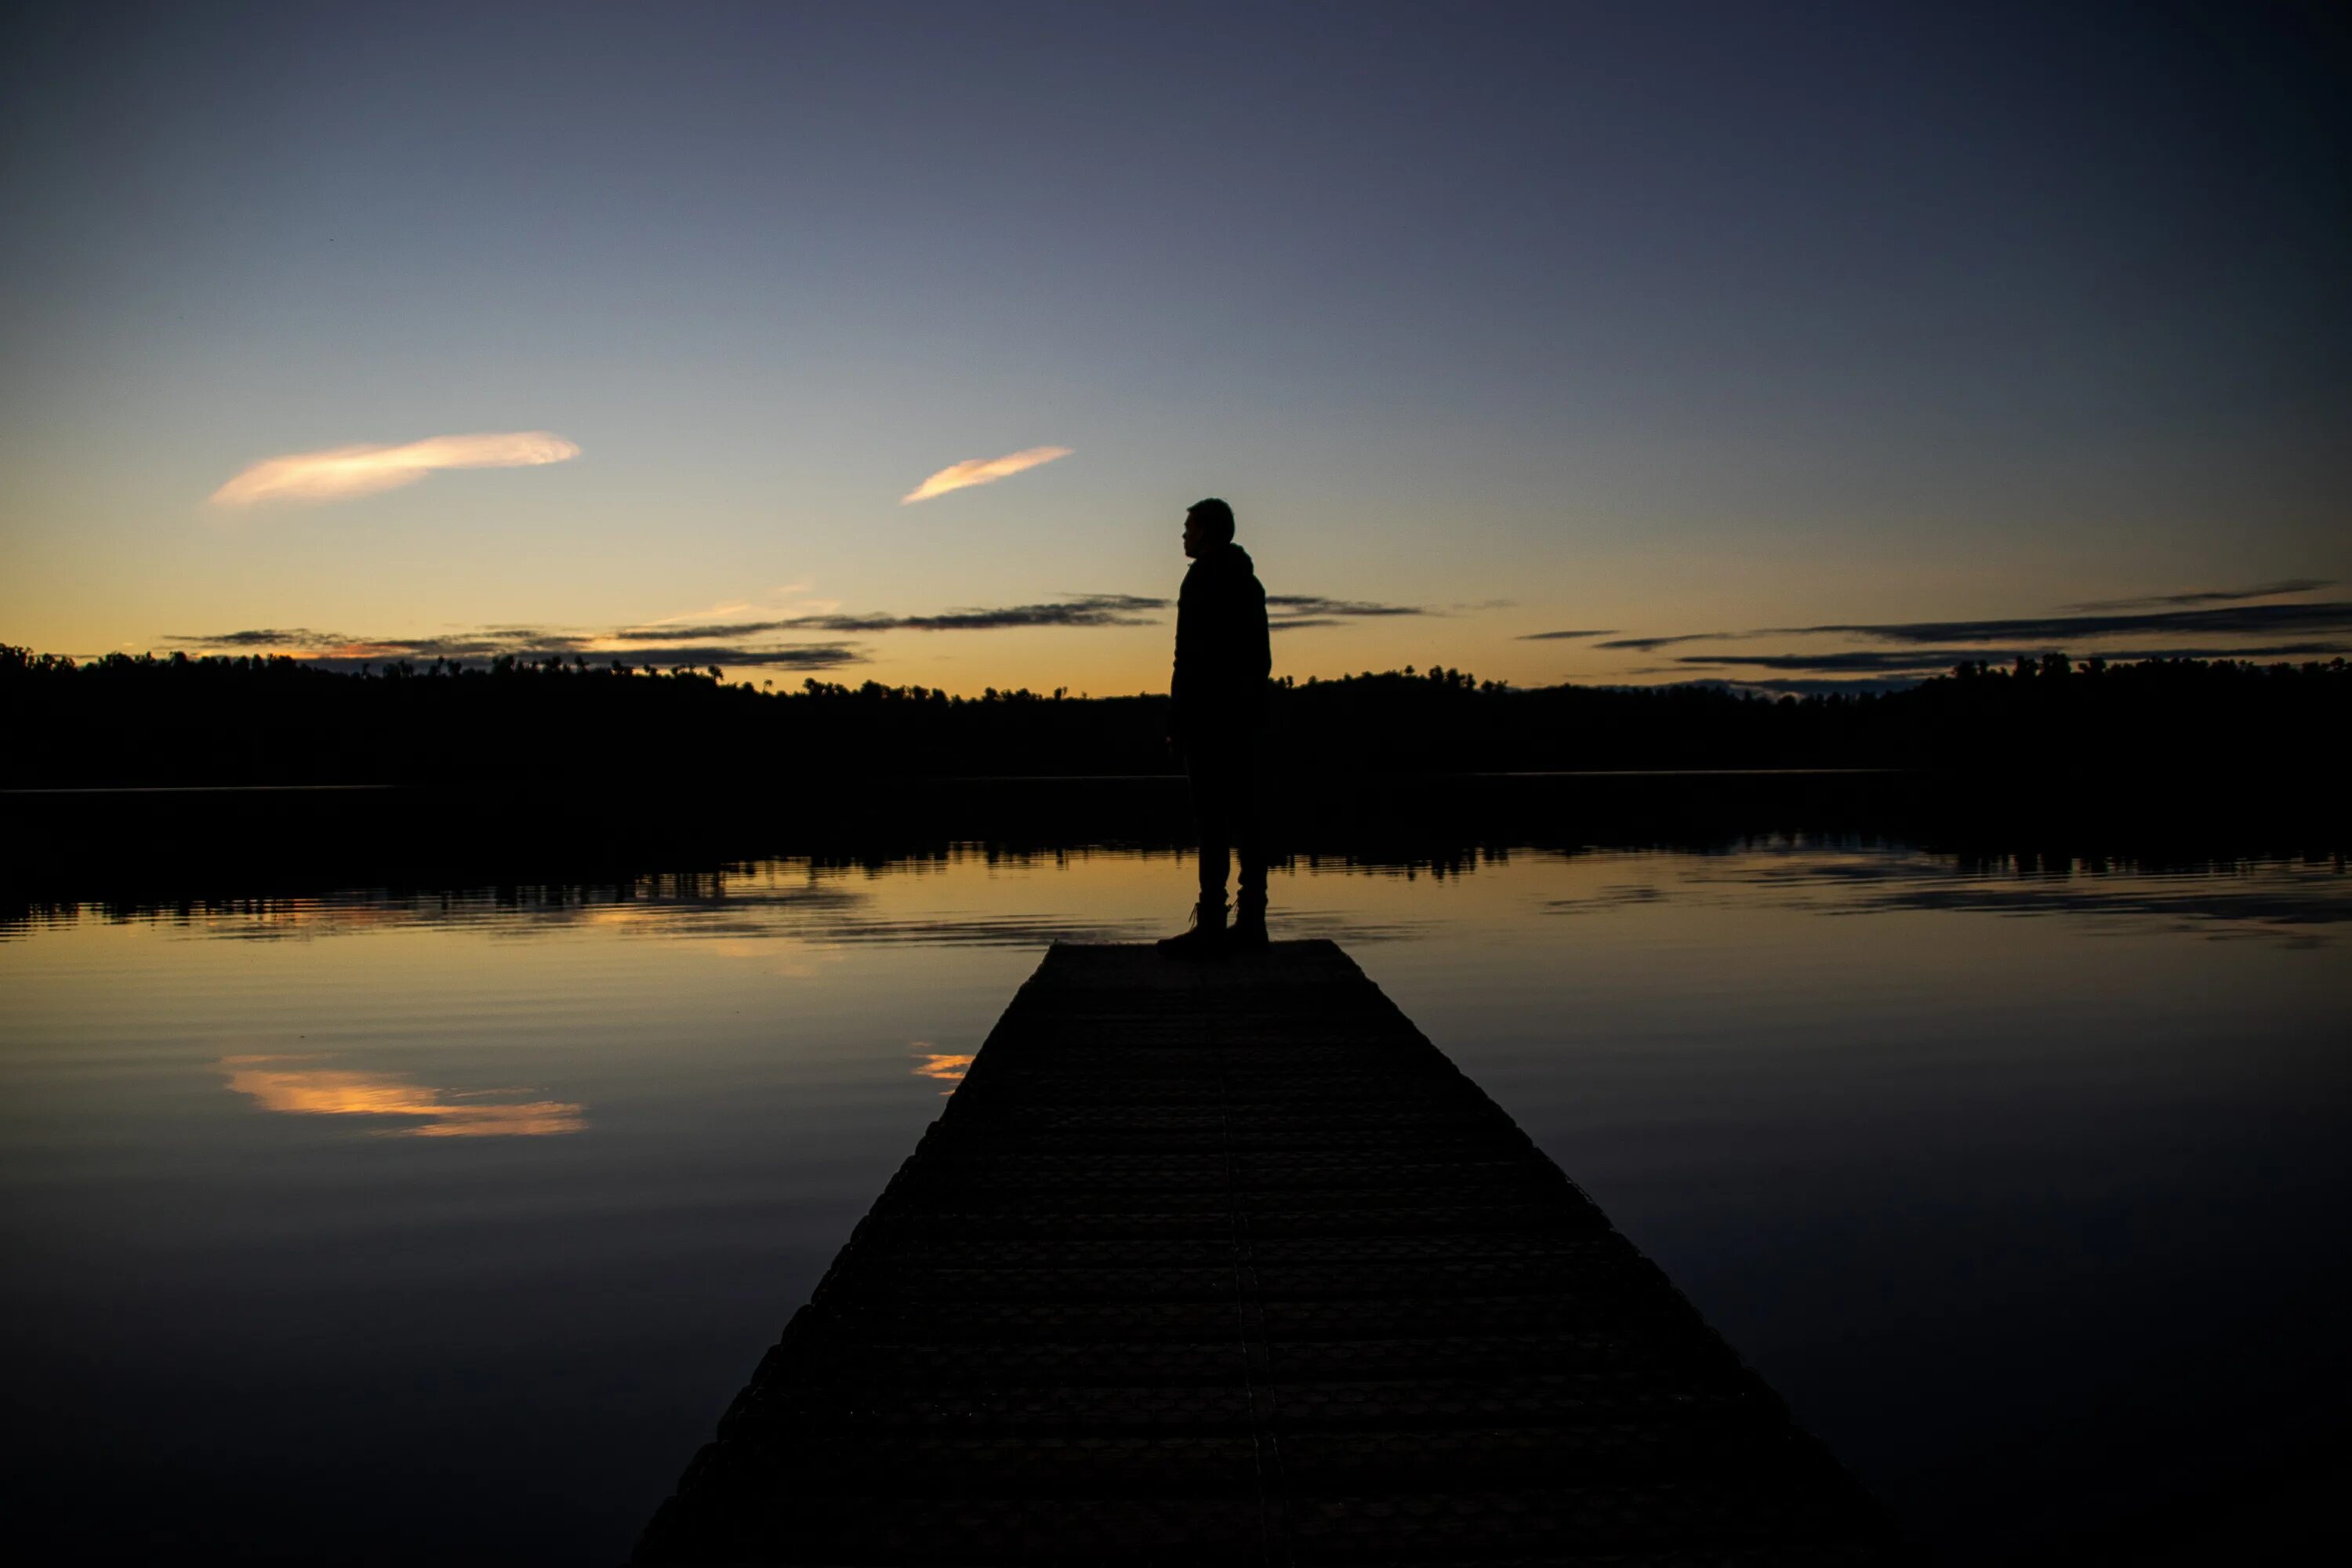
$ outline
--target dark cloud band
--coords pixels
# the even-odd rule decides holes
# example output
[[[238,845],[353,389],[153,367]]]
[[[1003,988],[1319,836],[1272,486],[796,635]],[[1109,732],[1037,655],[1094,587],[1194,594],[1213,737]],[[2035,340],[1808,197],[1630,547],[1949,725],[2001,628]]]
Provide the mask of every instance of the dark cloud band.
[[[760,640],[794,633],[874,634],[895,631],[988,631],[1017,628],[1139,626],[1156,624],[1172,602],[1165,598],[1125,594],[1087,594],[1050,603],[953,609],[935,614],[827,613],[751,620],[638,626],[602,633],[535,626],[488,627],[449,636],[410,638],[369,638],[305,628],[255,628],[206,636],[175,636],[167,645],[188,649],[288,652],[333,661],[413,659],[486,660],[504,656],[530,660],[577,656],[600,660],[613,656],[613,643],[633,645],[635,658],[656,664],[714,664],[764,668],[829,668],[862,660],[863,655],[842,643],[762,647]],[[1271,626],[1292,631],[1337,625],[1348,619],[1427,615],[1425,607],[1303,595],[1268,595]]]
[[[1743,634],[1725,632],[1685,634],[1671,636],[1623,638],[1596,643],[1595,647],[1601,648],[1650,651],[1664,647],[1702,640],[1726,640]]]
[[[630,641],[666,642],[696,637],[736,637],[779,632],[877,633],[894,630],[955,631],[1005,629],[1018,627],[1130,626],[1153,625],[1151,613],[1167,609],[1167,599],[1129,595],[1087,595],[1055,603],[986,608],[963,608],[924,616],[884,614],[821,614],[758,621],[625,628],[611,636]]]
[[[1915,650],[1859,650],[1827,653],[1718,654],[1678,656],[1676,662],[1687,666],[1726,668],[1742,668],[1829,674],[1936,674],[1960,664],[1980,661],[1998,666],[2014,663],[2019,658],[2036,659],[2059,649],[2045,647],[1998,648],[1980,647]],[[2253,660],[2334,656],[2352,651],[2352,643],[2302,642],[2264,646],[2142,649],[2069,653],[2077,662],[2096,657],[2111,662],[2185,658]]]
[[[598,637],[526,627],[508,627],[459,636],[409,638],[352,637],[303,628],[257,628],[204,637],[184,636],[166,639],[169,644],[187,649],[293,653],[330,668],[356,668],[362,664],[446,660],[461,664],[479,664],[507,657],[526,663],[577,658],[598,665],[621,657],[613,650],[593,647]],[[655,666],[729,667],[823,669],[865,662],[865,654],[853,645],[837,642],[762,647],[703,641],[644,647],[621,660]]]
[[[1286,621],[1297,622],[1308,617],[1329,617],[1350,618],[1429,616],[1432,612],[1424,606],[1391,605],[1375,602],[1337,599],[1314,595],[1268,595],[1265,600],[1270,618],[1277,624]]]
[[[312,649],[341,647],[354,640],[338,634],[299,627],[291,628],[255,628],[212,636],[172,635],[163,639],[166,646],[184,648],[283,649]]]
[[[864,653],[850,644],[798,644],[774,647],[709,645],[649,648],[645,655],[647,663],[670,666],[806,669],[829,669],[866,662]]]
[[[1879,624],[1833,624],[1769,629],[1761,635],[1843,634],[1886,641],[1923,644],[2074,641],[2090,637],[2132,635],[2263,635],[2294,631],[2323,631],[2352,628],[2352,600],[2290,604],[2241,605],[2211,609],[2093,616],[2080,615],[1994,620]]]
[[[2069,612],[2104,612],[2193,606],[2282,596],[2311,592],[2334,585],[2333,580],[2295,578],[2236,590],[2203,590],[2146,597],[2093,601],[2062,606]]]
[[[1593,643],[1595,648],[1644,652],[1696,642],[1789,636],[1837,636],[1912,647],[1877,668],[1936,669],[1974,658],[2002,662],[2063,649],[2081,658],[2075,646],[2087,640],[2148,637],[2238,638],[2352,630],[2352,600],[2275,604],[2231,604],[2207,608],[1971,620],[1895,623],[1844,623],[1616,638]],[[2263,658],[2340,652],[2334,643],[2297,642],[2254,647],[2179,646],[2163,650],[2116,648],[2103,655],[2111,659],[2158,658]],[[1681,656],[1681,662],[1771,668],[1772,659],[1792,660],[1787,668],[1828,668],[1843,655]],[[2249,589],[2176,595],[2172,599],[2236,598],[2264,591]],[[2323,580],[2297,579],[2268,585],[2268,591],[2286,591],[2325,585]]]

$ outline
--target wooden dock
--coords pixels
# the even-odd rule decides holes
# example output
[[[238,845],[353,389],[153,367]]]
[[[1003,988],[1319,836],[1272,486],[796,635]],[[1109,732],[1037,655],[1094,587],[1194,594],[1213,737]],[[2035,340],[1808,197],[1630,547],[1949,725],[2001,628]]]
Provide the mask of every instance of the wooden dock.
[[[961,1085],[741,1392],[638,1544],[638,1563],[1406,1563],[1840,1564],[1907,1560],[1881,1512],[1587,1197],[1329,942],[1300,942],[1213,963],[1171,963],[1148,947],[1055,945],[1003,1014]]]

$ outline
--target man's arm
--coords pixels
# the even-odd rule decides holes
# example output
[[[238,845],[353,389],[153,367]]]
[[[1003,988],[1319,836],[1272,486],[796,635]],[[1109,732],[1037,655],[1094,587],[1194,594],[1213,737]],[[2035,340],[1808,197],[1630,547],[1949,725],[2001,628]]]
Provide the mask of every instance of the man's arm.
[[[1250,645],[1254,650],[1249,664],[1261,682],[1270,678],[1271,665],[1270,626],[1265,606],[1265,595],[1262,585],[1253,575],[1249,581],[1250,599],[1247,619],[1253,629]]]

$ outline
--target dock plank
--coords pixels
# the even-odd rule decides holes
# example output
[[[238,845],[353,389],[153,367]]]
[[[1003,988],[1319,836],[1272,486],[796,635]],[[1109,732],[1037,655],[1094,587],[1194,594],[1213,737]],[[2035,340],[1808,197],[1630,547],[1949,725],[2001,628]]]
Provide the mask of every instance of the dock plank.
[[[997,1023],[959,1089],[751,1377],[637,1545],[639,1564],[1093,1563],[1835,1564],[1910,1561],[1880,1510],[1596,1206],[1330,942],[1307,941],[1212,963],[1170,963],[1149,947],[1055,945]]]

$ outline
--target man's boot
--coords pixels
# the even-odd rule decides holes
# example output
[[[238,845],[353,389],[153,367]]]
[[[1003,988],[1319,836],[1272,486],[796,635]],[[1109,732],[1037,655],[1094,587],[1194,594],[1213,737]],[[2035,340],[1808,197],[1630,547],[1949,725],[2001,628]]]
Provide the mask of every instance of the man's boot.
[[[1197,958],[1213,956],[1224,948],[1227,907],[1222,894],[1213,896],[1204,893],[1195,907],[1192,924],[1186,931],[1160,941],[1157,945],[1163,956],[1174,958]]]
[[[1265,924],[1266,895],[1263,889],[1243,889],[1236,904],[1233,924],[1225,939],[1227,947],[1238,950],[1263,950],[1269,942]]]

